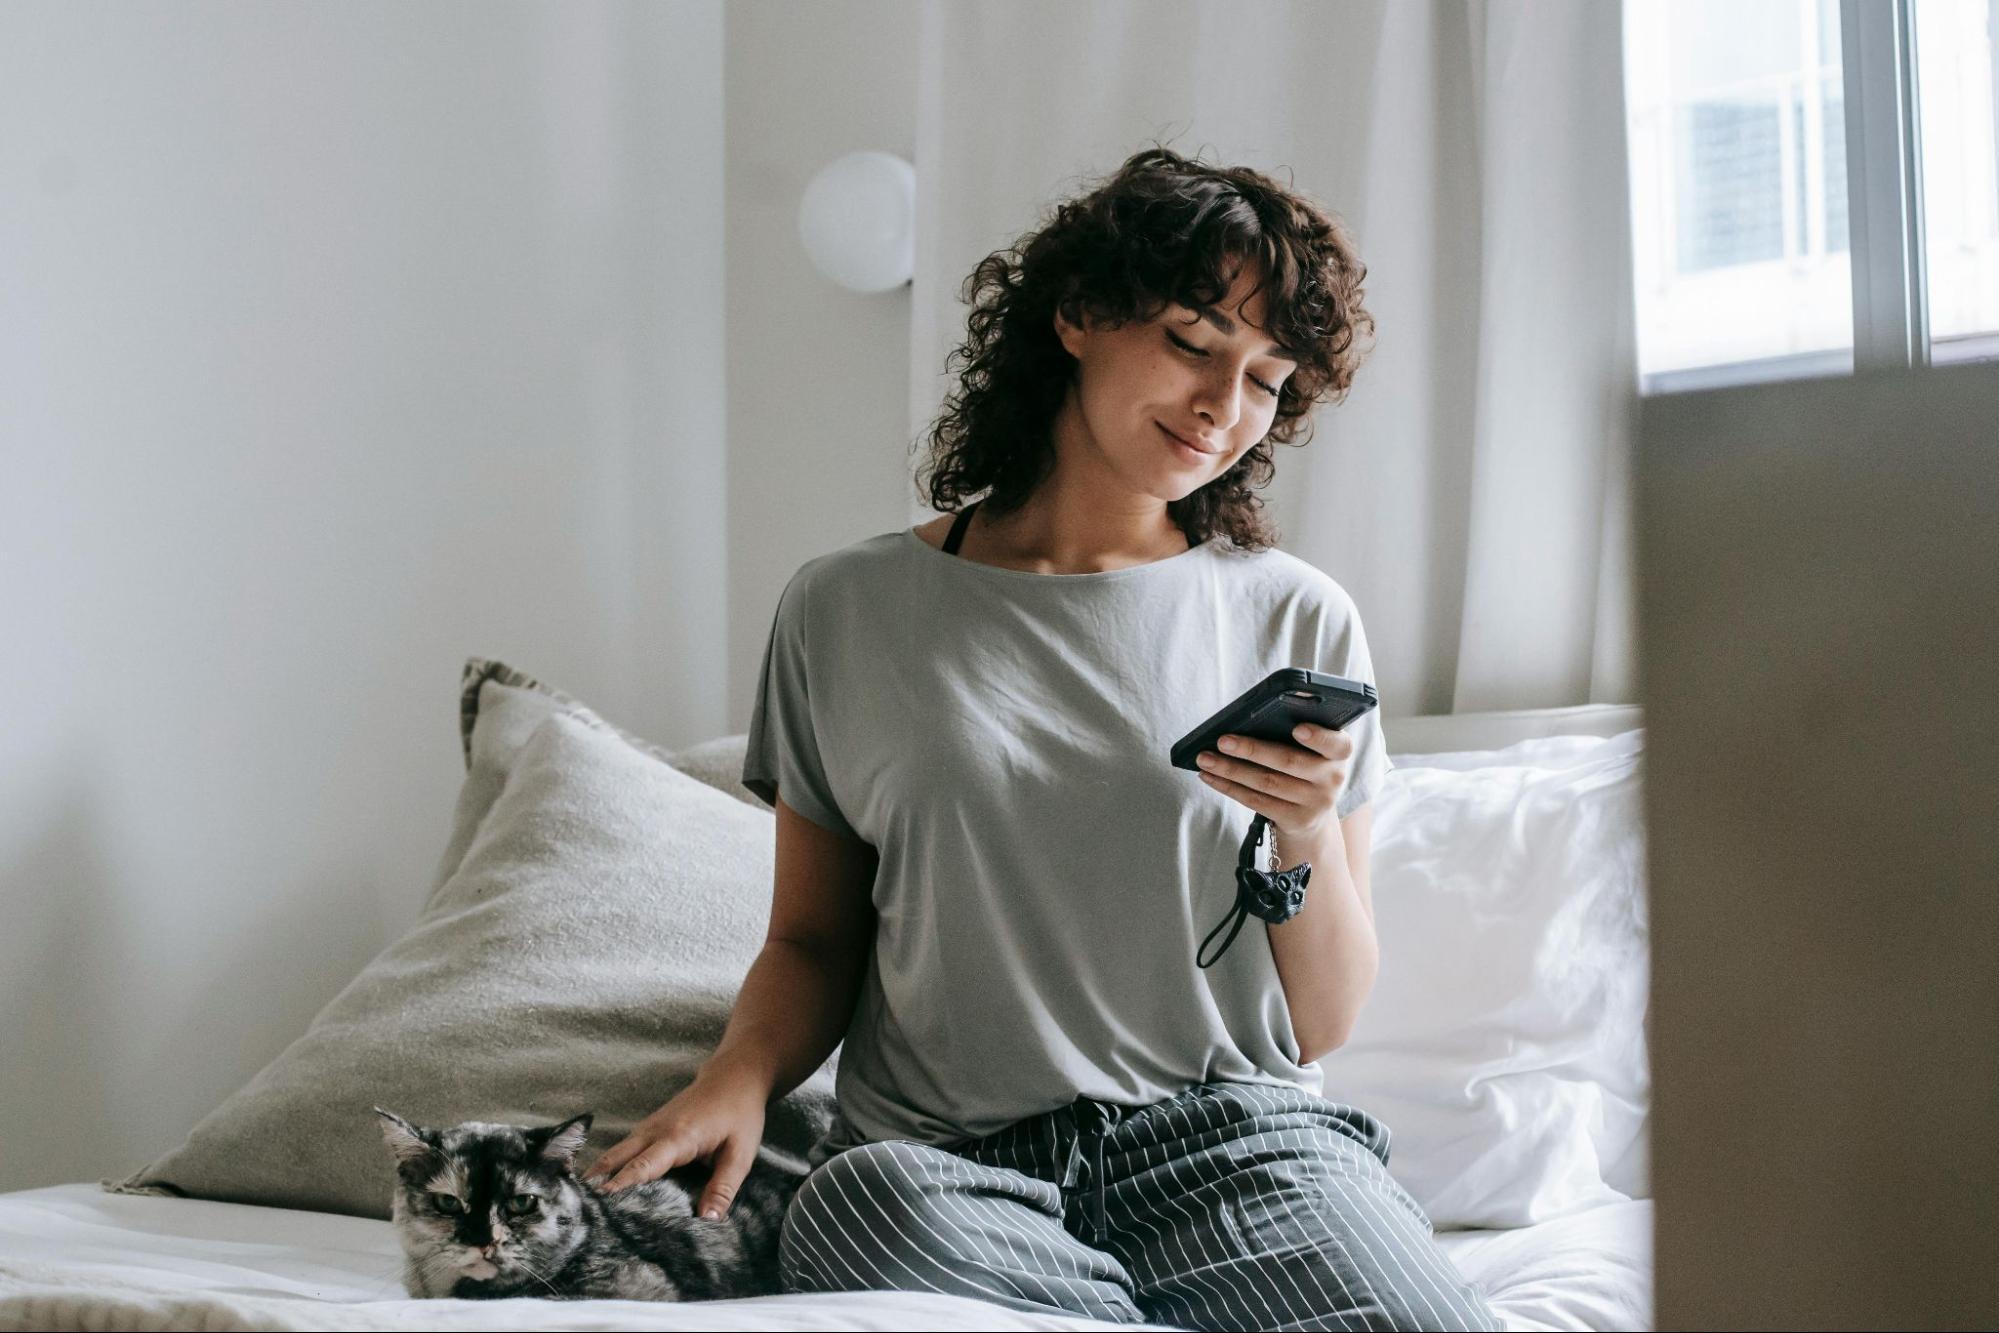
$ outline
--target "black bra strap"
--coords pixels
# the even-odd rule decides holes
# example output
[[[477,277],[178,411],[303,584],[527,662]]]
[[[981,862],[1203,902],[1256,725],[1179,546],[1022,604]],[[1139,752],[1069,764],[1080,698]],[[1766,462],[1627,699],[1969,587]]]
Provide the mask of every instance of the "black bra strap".
[[[972,514],[980,502],[974,501],[959,513],[946,538],[942,548],[944,553],[955,555],[958,551],[964,534],[969,525]]]

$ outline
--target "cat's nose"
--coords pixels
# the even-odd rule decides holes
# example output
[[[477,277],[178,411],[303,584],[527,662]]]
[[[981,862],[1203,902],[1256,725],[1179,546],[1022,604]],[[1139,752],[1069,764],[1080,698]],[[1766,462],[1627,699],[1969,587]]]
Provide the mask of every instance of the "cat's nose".
[[[481,1247],[480,1252],[483,1257],[490,1260],[496,1256],[499,1248],[497,1242],[491,1242]]]

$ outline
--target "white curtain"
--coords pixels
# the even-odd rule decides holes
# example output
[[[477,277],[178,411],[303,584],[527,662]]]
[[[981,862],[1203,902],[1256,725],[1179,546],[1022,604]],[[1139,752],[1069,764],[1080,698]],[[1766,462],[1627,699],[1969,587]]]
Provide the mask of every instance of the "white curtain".
[[[1627,454],[1637,405],[1619,0],[1358,0],[1298,4],[1186,0],[970,0],[921,6],[911,431],[924,432],[949,389],[943,361],[965,330],[959,286],[980,258],[1037,225],[1050,202],[1074,194],[1152,139],[1203,160],[1252,165],[1314,197],[1348,221],[1369,271],[1366,304],[1379,321],[1374,347],[1344,404],[1322,408],[1308,446],[1276,448],[1277,476],[1265,494],[1287,550],[1332,574],[1355,598],[1368,629],[1386,716],[1635,701]],[[932,512],[912,500],[912,523]]]

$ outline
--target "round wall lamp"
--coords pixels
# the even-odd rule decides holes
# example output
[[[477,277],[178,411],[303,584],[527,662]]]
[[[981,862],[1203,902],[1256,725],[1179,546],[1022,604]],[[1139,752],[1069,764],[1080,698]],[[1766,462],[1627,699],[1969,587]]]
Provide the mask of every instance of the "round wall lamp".
[[[909,161],[885,152],[867,150],[848,153],[831,161],[815,175],[803,193],[798,216],[799,237],[815,267],[832,281],[854,292],[877,293],[909,283],[913,272],[914,210],[914,171]]]

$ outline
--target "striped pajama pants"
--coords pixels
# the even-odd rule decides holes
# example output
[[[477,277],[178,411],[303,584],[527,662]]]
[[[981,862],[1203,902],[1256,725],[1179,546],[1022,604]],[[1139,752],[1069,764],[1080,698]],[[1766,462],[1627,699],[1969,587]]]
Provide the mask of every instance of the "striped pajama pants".
[[[1085,1098],[988,1135],[939,1146],[892,1138],[838,1150],[814,1168],[789,1206],[782,1229],[781,1272],[786,1291],[918,1290],[971,1296],[1016,1309],[1199,1329],[1502,1329],[1504,1324],[1435,1244],[1427,1214],[1387,1171],[1389,1130],[1367,1112],[1287,1086],[1225,1082],[1197,1085],[1149,1106],[1129,1107]]]

